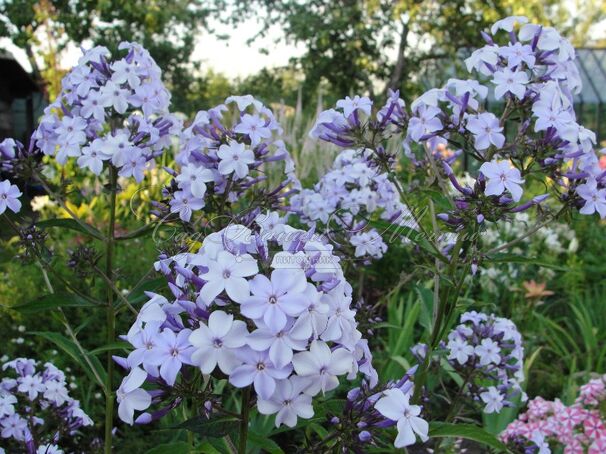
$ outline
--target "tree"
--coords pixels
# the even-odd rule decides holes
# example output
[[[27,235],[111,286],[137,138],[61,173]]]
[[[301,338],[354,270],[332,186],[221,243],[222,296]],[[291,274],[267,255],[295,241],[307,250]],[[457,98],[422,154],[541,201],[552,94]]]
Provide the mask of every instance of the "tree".
[[[57,58],[70,42],[79,45],[87,40],[96,45],[104,45],[114,52],[121,41],[137,41],[147,48],[163,70],[166,83],[173,93],[173,104],[175,109],[190,113],[192,108],[190,92],[196,67],[190,62],[197,34],[203,27],[208,28],[207,18],[221,7],[223,1],[185,0],[37,0],[0,0],[0,36],[10,38],[14,44],[26,51],[35,75],[46,83],[51,97],[56,94],[59,80]]]
[[[273,25],[279,24],[283,32],[282,40],[304,45],[305,53],[291,62],[305,74],[304,91],[307,99],[314,96],[317,89],[324,81],[328,82],[331,91],[339,97],[361,90],[371,94],[378,89],[384,92],[389,88],[411,88],[410,83],[421,68],[429,62],[443,61],[447,64],[459,49],[477,45],[480,32],[498,19],[511,14],[523,14],[540,23],[556,25],[567,32],[588,30],[593,24],[606,16],[605,6],[598,0],[585,0],[578,5],[579,11],[571,11],[569,3],[560,0],[297,0],[232,0],[227,20],[235,23],[253,16],[262,21],[258,36],[265,36]],[[572,34],[576,44],[584,44],[590,34],[581,32]],[[395,52],[395,58],[389,58],[390,50]]]

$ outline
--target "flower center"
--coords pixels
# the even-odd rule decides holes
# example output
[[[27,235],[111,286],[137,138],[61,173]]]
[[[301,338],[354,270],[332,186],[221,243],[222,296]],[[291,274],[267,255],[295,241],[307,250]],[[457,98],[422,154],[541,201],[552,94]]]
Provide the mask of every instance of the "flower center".
[[[226,279],[230,278],[231,274],[230,270],[224,270],[223,273],[223,278]]]
[[[221,348],[223,344],[222,339],[218,338],[215,338],[213,341],[213,346],[216,348]]]
[[[268,301],[270,305],[271,303],[272,305],[277,303],[277,299],[275,295],[271,295]]]

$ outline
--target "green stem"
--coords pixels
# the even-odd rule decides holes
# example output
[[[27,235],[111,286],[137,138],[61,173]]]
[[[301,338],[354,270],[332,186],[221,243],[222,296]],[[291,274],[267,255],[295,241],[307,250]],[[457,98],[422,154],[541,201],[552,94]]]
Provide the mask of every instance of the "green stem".
[[[115,341],[115,319],[113,273],[113,263],[115,235],[116,203],[117,181],[117,176],[116,169],[110,165],[109,168],[109,204],[110,214],[107,237],[105,241],[105,253],[106,257],[105,270],[105,275],[110,279],[106,286],[107,294],[107,304],[106,337],[108,345]],[[106,361],[107,374],[106,385],[105,436],[104,450],[105,454],[111,454],[112,450],[112,436],[114,407],[113,378],[114,363],[112,357],[112,352],[108,350]]]
[[[238,454],[246,454],[247,438],[249,422],[250,402],[250,387],[243,388],[242,397],[242,405],[240,419],[240,427],[238,445]]]
[[[460,236],[452,251],[452,258],[447,269],[448,273],[454,285],[454,293],[444,290],[438,295],[434,295],[434,305],[436,300],[439,308],[435,312],[435,318],[425,357],[415,378],[415,384],[412,402],[419,402],[422,390],[426,380],[430,364],[433,351],[437,346],[442,338],[444,329],[448,325],[443,322],[448,320],[451,312],[456,305],[468,268],[465,267],[459,281],[455,283],[457,267],[463,240]],[[440,292],[440,285],[434,285],[434,291]],[[451,297],[452,301],[448,304]]]

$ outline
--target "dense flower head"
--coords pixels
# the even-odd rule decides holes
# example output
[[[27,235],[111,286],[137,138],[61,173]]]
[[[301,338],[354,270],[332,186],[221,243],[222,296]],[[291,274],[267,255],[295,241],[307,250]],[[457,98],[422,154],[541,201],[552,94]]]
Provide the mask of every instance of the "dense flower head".
[[[169,113],[170,95],[161,80],[161,72],[147,50],[138,44],[125,42],[118,47],[127,55],[113,59],[106,47],[98,46],[86,51],[77,64],[63,79],[61,92],[55,101],[48,106],[32,139],[43,153],[54,157],[59,164],[65,164],[70,157],[77,158],[77,165],[99,175],[108,163],[119,169],[119,176],[134,177],[139,183],[144,177],[144,172],[152,163],[153,159],[171,145],[172,137],[180,131],[180,121]]]
[[[333,254],[332,246],[311,231],[297,230],[287,225],[283,219],[271,213],[259,216],[251,226],[231,225],[206,237],[197,252],[186,252],[170,257],[161,257],[155,267],[165,274],[174,297],[172,301],[152,293],[150,301],[143,306],[137,319],[125,337],[134,349],[127,358],[119,361],[131,371],[118,390],[119,414],[122,420],[133,424],[135,410],[145,410],[153,403],[164,402],[166,406],[154,414],[142,413],[135,422],[149,422],[176,405],[185,396],[177,394],[199,373],[228,378],[230,384],[238,388],[253,386],[257,397],[257,408],[261,414],[276,414],[276,425],[294,426],[298,418],[310,418],[313,414],[312,397],[337,388],[341,375],[353,379],[359,370],[374,385],[377,380],[367,343],[356,327],[355,312],[350,307],[352,289],[343,276],[338,257]],[[152,391],[141,387],[145,381],[156,386]]]
[[[447,359],[455,370],[464,378],[467,385],[465,391],[471,397],[484,405],[484,413],[500,413],[503,407],[512,405],[512,400],[521,395],[525,398],[521,385],[524,379],[523,365],[524,353],[521,336],[513,322],[504,318],[471,311],[461,315],[460,324],[449,333],[445,348],[447,352]]]
[[[207,204],[205,197],[222,195],[230,202],[235,202],[247,191],[272,177],[272,172],[278,173],[280,179],[285,174],[284,179],[264,194],[266,208],[278,208],[284,195],[282,190],[288,186],[297,188],[299,184],[294,172],[294,162],[286,149],[284,141],[280,137],[282,130],[271,110],[250,95],[228,97],[224,103],[206,111],[199,111],[190,126],[183,131],[176,160],[180,168],[175,175],[169,196],[170,212],[177,213],[184,222],[190,221],[193,212],[203,209]],[[283,170],[273,172],[272,165],[280,161],[284,162]]]
[[[551,452],[550,448],[564,448],[564,453],[574,453],[579,452],[593,454],[603,453],[606,449],[606,422],[603,415],[603,404],[606,399],[606,375],[592,380],[580,387],[579,394],[574,403],[568,406],[564,404],[559,400],[551,401],[538,397],[528,402],[527,411],[523,413],[502,432],[501,437],[504,441],[513,446],[526,448],[529,453],[547,453]]]
[[[404,147],[409,157],[415,157],[412,144],[417,143],[427,146],[447,143],[458,148],[481,164],[479,178],[484,194],[497,204],[502,204],[504,198],[517,203],[522,198],[527,175],[554,180],[553,191],[561,202],[580,209],[581,214],[599,213],[601,217],[606,216],[606,181],[595,150],[596,138],[595,134],[577,123],[573,107],[573,95],[581,90],[581,82],[572,45],[553,28],[529,24],[526,18],[514,17],[499,21],[491,28],[491,35],[483,34],[487,44],[474,52],[465,61],[468,70],[479,78],[466,80],[450,79],[443,88],[429,90],[411,104],[412,111]],[[503,114],[498,116],[483,109],[485,99],[501,100],[505,105]],[[466,205],[474,206],[473,200],[465,200]],[[451,216],[450,222],[459,221],[456,216]],[[527,167],[528,158],[532,158],[533,164]]]
[[[2,370],[6,374],[0,382],[0,437],[14,449],[18,446],[29,453],[44,452],[39,450],[46,445],[59,449],[56,445],[64,441],[64,437],[76,437],[82,427],[91,426],[93,422],[80,407],[80,402],[70,397],[65,374],[49,362],[41,366],[36,360],[21,358],[17,359],[3,363]],[[62,452],[56,450],[48,452]]]
[[[313,189],[304,189],[290,199],[290,209],[300,215],[301,220],[311,226],[315,226],[338,244],[342,235],[349,244],[352,250],[351,256],[362,259],[382,257],[387,248],[385,240],[376,228],[368,226],[368,219],[383,220],[396,225],[415,228],[416,224],[408,208],[402,203],[396,187],[372,160],[370,150],[360,150],[348,149],[341,152],[336,158],[331,170],[323,176]]]
[[[399,91],[390,91],[385,104],[377,111],[373,113],[373,101],[367,97],[354,96],[353,98],[347,97],[336,102],[336,108],[323,111],[319,114],[314,126],[309,133],[310,137],[332,143],[340,147],[349,148],[363,145],[367,137],[384,139],[395,133],[402,131],[407,119],[404,101],[399,97]]]
[[[449,165],[444,161],[443,166],[444,172],[452,184],[453,206],[449,212],[438,214],[438,218],[454,231],[460,231],[470,226],[488,229],[492,223],[505,219],[513,219],[518,213],[522,213],[533,207],[540,206],[549,198],[548,194],[538,195],[523,203],[519,203],[523,190],[521,186],[524,182],[518,169],[512,166],[511,161],[495,159],[482,165],[477,179],[466,176],[464,183],[457,178]]]

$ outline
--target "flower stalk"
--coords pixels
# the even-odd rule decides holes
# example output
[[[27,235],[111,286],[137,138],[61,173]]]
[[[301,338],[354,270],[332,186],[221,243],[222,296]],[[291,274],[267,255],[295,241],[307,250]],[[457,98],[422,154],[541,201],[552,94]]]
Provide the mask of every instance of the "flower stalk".
[[[114,296],[113,269],[114,248],[115,238],[116,200],[117,188],[117,174],[116,170],[113,166],[109,166],[109,182],[108,186],[109,196],[109,221],[107,235],[105,242],[105,253],[106,257],[105,266],[105,274],[109,279],[106,286],[107,298],[106,321],[106,336],[107,344],[113,343],[115,336],[115,319]],[[106,402],[104,448],[105,454],[110,454],[112,450],[112,436],[114,407],[113,378],[114,362],[112,356],[112,352],[108,350],[106,361],[107,376],[106,383]]]

